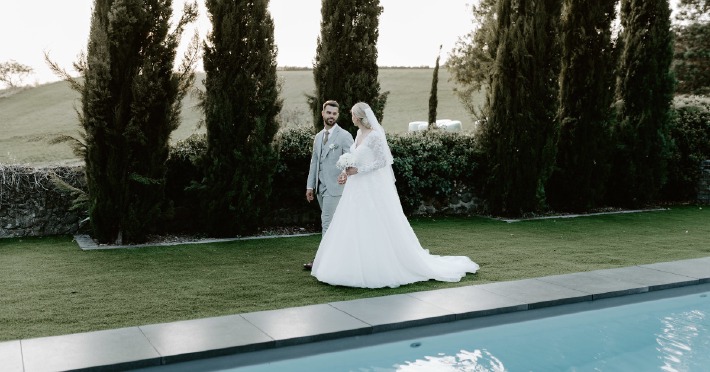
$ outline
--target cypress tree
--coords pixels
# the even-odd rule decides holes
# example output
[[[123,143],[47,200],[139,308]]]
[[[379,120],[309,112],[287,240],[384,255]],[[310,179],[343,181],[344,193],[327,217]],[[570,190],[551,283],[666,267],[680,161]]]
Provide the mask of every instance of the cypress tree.
[[[555,169],[548,185],[548,201],[557,210],[583,211],[596,206],[603,201],[604,192],[609,170],[609,163],[611,112],[610,107],[613,100],[613,76],[614,50],[611,38],[611,24],[615,17],[614,7],[617,0],[605,0],[593,2],[582,0],[564,0],[561,27],[561,62],[558,123],[559,131]]]
[[[437,114],[438,96],[437,98],[438,80],[439,65],[440,59],[440,54],[442,46],[440,46],[439,53],[437,57],[433,73],[432,84],[430,93],[429,104],[429,108],[428,115],[429,129],[434,129],[436,121]]]
[[[271,143],[278,129],[276,118],[282,107],[276,71],[276,48],[274,42],[274,28],[267,0],[239,0],[233,1],[207,0],[206,5],[213,25],[204,48],[205,92],[202,103],[205,114],[207,137],[203,206],[207,231],[217,236],[231,236],[250,233],[256,229],[268,208],[267,202],[271,192],[271,181],[275,170],[277,154]]]
[[[614,157],[609,199],[612,203],[627,206],[639,206],[654,200],[664,182],[669,133],[671,103],[673,95],[673,78],[670,72],[670,67],[673,55],[673,40],[670,25],[670,8],[667,0],[621,0],[621,24],[623,28],[620,38],[623,46],[620,58],[616,90],[618,117],[613,141],[616,146]]]
[[[323,102],[331,99],[340,102],[340,113],[348,113],[351,106],[360,101],[368,102],[381,123],[388,92],[380,93],[380,85],[378,79],[377,48],[379,17],[383,10],[379,0],[323,0],[321,11],[322,15],[320,35],[318,39],[313,71],[315,86],[314,94],[307,96],[308,103],[312,110],[315,130],[320,130],[323,126],[321,114]],[[339,126],[354,133],[356,129],[352,123],[350,115],[340,115]]]
[[[482,125],[480,138],[489,172],[484,191],[492,213],[503,215],[518,215],[539,210],[545,206],[545,185],[553,164],[554,154],[554,123],[557,107],[557,80],[559,73],[559,58],[558,43],[556,38],[560,13],[560,0],[528,1],[500,0],[497,7],[498,31],[497,53],[492,72],[492,79],[487,98],[487,120]]]
[[[169,22],[172,11],[170,0],[95,0],[86,56],[75,65],[84,77],[83,83],[72,78],[55,64],[48,60],[54,71],[69,81],[72,87],[81,93],[81,107],[79,118],[82,129],[82,139],[74,139],[77,152],[83,156],[87,181],[89,212],[94,238],[101,243],[142,243],[164,213],[165,162],[168,156],[170,134],[179,124],[181,101],[194,80],[194,47],[176,74],[173,70],[176,50],[184,27],[197,17],[197,4],[187,4],[175,28],[170,32]]]

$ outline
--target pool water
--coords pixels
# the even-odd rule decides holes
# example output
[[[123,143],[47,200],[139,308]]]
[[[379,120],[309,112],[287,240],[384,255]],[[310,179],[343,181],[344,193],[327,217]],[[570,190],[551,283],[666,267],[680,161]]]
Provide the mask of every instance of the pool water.
[[[290,371],[355,371],[359,372],[410,371],[620,371],[710,371],[710,292],[702,293],[555,316],[414,339],[267,363],[219,370],[235,372]]]

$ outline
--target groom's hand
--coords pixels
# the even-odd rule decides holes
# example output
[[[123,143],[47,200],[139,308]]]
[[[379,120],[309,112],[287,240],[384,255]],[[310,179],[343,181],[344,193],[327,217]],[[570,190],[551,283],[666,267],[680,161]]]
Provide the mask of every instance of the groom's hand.
[[[307,189],[306,192],[306,200],[309,202],[313,201],[314,197],[314,194],[313,189]]]

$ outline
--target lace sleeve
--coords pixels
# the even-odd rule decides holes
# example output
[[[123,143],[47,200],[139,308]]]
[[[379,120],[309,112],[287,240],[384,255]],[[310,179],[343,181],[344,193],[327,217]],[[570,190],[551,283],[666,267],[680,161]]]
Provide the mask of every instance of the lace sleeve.
[[[386,166],[388,163],[388,159],[387,155],[389,150],[383,133],[376,131],[372,131],[364,141],[363,145],[368,147],[371,152],[372,156],[366,158],[368,159],[358,166],[358,173],[365,173],[373,171]]]

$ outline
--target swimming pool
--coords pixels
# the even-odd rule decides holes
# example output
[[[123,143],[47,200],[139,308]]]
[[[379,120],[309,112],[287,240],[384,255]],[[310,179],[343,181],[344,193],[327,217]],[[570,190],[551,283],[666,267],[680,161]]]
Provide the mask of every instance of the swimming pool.
[[[301,357],[297,357],[299,348],[294,346],[286,359],[244,367],[244,356],[237,355],[170,366],[174,370],[228,371],[232,372],[299,371],[521,371],[710,371],[710,291],[673,297],[620,305],[625,299],[612,300],[602,308],[588,311],[589,303],[539,311],[538,318],[520,321],[514,318],[531,314],[510,314],[500,318],[492,326],[485,318],[442,324],[430,329],[459,328],[459,331],[439,335],[417,336],[417,330],[403,330],[399,332],[413,337],[405,340]],[[347,340],[335,340],[326,343],[346,345]],[[358,337],[362,342],[376,335]],[[477,328],[460,331],[470,325]],[[314,345],[302,345],[302,351]]]

